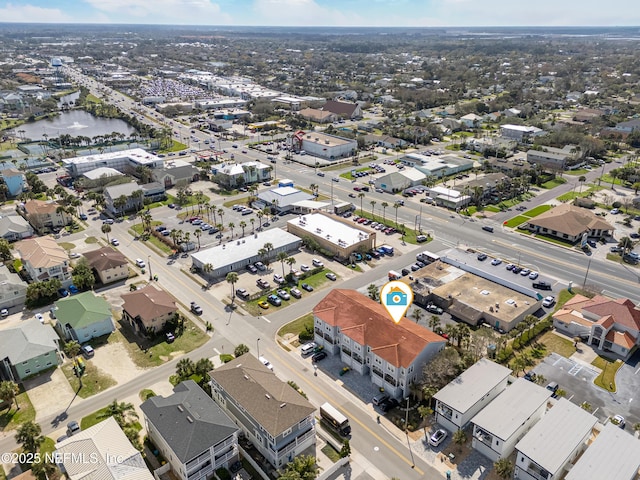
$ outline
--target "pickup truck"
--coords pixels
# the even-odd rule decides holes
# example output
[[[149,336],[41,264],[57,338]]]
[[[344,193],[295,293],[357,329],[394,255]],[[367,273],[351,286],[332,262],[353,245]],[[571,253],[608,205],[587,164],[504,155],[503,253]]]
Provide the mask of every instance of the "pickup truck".
[[[543,281],[538,281],[540,282],[533,282],[532,286],[533,286],[534,289],[543,290],[551,290],[552,288],[551,284],[547,282]]]

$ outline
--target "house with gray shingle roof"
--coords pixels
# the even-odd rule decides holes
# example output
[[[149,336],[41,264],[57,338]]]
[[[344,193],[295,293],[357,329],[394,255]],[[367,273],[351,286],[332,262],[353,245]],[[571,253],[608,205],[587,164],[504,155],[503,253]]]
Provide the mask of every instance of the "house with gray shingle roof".
[[[315,408],[310,403],[288,384],[278,379],[273,372],[251,354],[245,354],[210,372],[212,397],[231,417],[242,430],[244,434],[273,467],[280,468],[297,456],[315,444]]]
[[[154,444],[171,465],[173,473],[181,480],[205,480],[212,477],[215,470],[219,468],[227,468],[238,459],[238,437],[239,429],[225,412],[191,379],[174,386],[174,393],[167,397],[156,396],[148,399],[140,407],[144,416],[145,426],[149,436]]]
[[[29,222],[19,215],[10,215],[6,216],[0,216],[0,236],[9,242],[13,242],[31,237],[34,235],[34,231]]]
[[[5,329],[0,336],[0,376],[18,383],[25,378],[59,365],[60,361],[58,354],[58,337],[54,330],[48,325],[41,324],[36,318],[20,322],[18,327]]]

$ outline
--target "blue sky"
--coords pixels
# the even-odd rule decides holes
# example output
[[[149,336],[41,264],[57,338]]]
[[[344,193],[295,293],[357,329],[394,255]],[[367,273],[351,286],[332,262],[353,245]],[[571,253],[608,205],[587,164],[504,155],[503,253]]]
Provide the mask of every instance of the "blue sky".
[[[9,0],[0,0],[0,22],[94,23],[162,24],[197,25],[352,26],[526,26],[530,25],[551,26],[618,26],[640,25],[640,9],[636,0],[537,0],[533,1],[515,0]]]

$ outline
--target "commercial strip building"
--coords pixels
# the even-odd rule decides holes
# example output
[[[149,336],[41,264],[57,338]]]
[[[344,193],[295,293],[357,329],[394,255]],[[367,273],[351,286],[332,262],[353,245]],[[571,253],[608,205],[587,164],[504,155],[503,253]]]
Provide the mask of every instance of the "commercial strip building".
[[[257,195],[257,199],[252,205],[261,209],[269,207],[278,212],[291,212],[296,210],[297,204],[304,202],[313,201],[314,196],[309,193],[302,191],[290,186],[284,186],[261,192]]]
[[[145,166],[154,169],[163,168],[163,160],[157,156],[139,148],[125,150],[63,159],[62,161],[67,173],[74,178],[99,167],[107,167],[112,168],[126,174],[132,174],[138,166]]]
[[[279,469],[316,443],[315,426],[315,407],[291,386],[277,378],[275,374],[251,354],[247,353],[217,368],[209,373],[212,396],[213,400],[227,413],[242,431],[244,435],[275,469]]]
[[[376,232],[362,230],[323,213],[313,213],[300,216],[287,222],[287,231],[300,238],[311,237],[325,250],[332,253],[339,259],[347,259],[354,253],[367,251],[376,246]]]
[[[422,367],[445,347],[446,340],[442,337],[408,319],[404,318],[397,323],[390,320],[388,313],[383,305],[354,290],[334,289],[314,307],[314,341],[330,354],[338,354],[343,364],[359,374],[370,377],[372,383],[394,397],[403,398],[409,395],[410,385],[418,381],[422,374]]]
[[[553,236],[571,242],[576,242],[582,239],[583,235],[594,238],[607,238],[612,236],[615,228],[601,217],[589,210],[568,203],[564,203],[554,207],[550,210],[528,220],[526,227],[533,232]]]
[[[467,159],[456,155],[450,154],[435,156],[418,153],[410,153],[400,157],[400,162],[407,166],[415,168],[426,176],[432,176],[439,178],[456,174],[473,168],[474,162],[472,159]]]
[[[335,160],[351,156],[357,151],[357,140],[319,132],[309,132],[297,131],[291,138],[291,146],[295,151],[304,152],[317,157],[328,160]]]
[[[264,248],[265,244],[271,244],[273,248],[267,253],[268,257],[271,261],[281,252],[290,252],[298,249],[302,242],[300,238],[279,228],[274,228],[241,238],[224,244],[201,250],[191,255],[193,267],[201,274],[208,278],[215,278],[223,276],[232,271],[238,272],[249,264],[259,261],[263,261],[265,257],[258,254],[258,251]],[[211,265],[211,271],[206,267]]]
[[[527,143],[538,136],[546,135],[545,131],[537,127],[520,125],[505,124],[500,126],[500,135],[503,137],[515,140],[521,143]]]
[[[511,374],[511,370],[490,360],[483,358],[470,367],[433,396],[436,402],[435,408],[436,422],[451,432],[464,429],[476,414],[507,388],[508,380]]]

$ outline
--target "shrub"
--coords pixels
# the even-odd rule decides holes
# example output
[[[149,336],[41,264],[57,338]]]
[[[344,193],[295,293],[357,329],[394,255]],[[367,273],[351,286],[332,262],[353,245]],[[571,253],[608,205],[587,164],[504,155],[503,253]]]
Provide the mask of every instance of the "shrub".
[[[227,363],[234,359],[235,358],[233,355],[229,354],[220,354],[220,358],[221,362],[226,363]]]
[[[231,480],[231,478],[232,478],[230,473],[227,469],[223,468],[220,468],[215,471],[216,476],[221,480]]]

